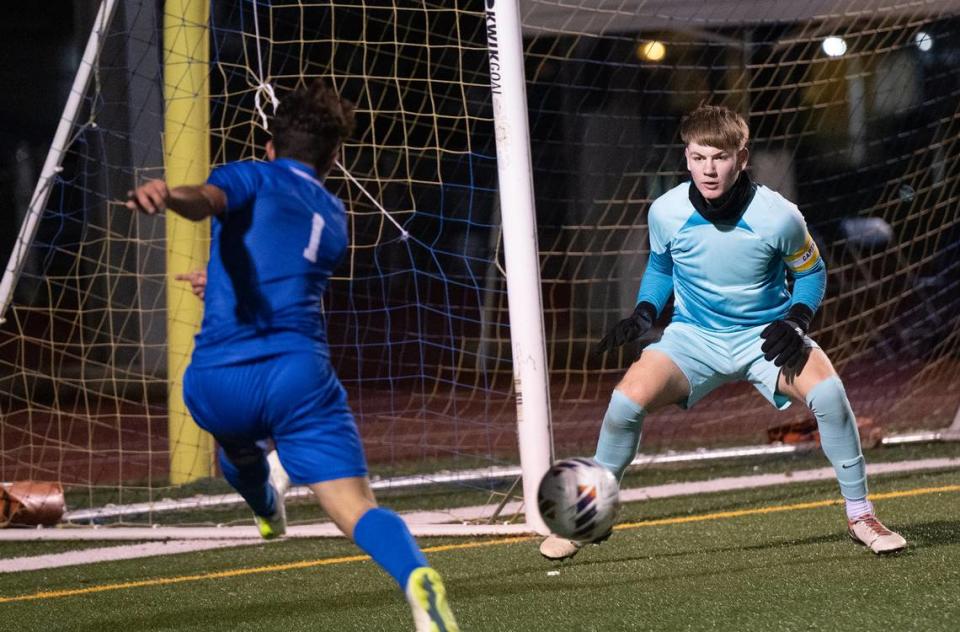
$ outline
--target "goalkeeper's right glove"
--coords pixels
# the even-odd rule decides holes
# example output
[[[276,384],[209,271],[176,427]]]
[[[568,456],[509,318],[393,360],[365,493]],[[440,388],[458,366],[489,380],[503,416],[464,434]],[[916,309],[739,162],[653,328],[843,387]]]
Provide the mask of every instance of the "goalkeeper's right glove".
[[[643,301],[638,303],[633,313],[629,317],[622,320],[602,338],[596,349],[596,353],[603,353],[641,337],[650,330],[657,315],[656,307],[649,302]]]

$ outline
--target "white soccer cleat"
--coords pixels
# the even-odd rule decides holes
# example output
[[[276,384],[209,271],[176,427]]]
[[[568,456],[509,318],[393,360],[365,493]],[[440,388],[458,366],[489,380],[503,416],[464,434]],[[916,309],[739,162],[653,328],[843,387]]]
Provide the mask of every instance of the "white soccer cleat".
[[[542,556],[551,561],[562,561],[573,557],[581,549],[588,544],[593,544],[598,545],[609,539],[612,534],[612,529],[601,536],[589,542],[572,540],[553,534],[550,535],[542,541],[539,549]]]
[[[412,611],[416,632],[459,632],[459,627],[448,604],[445,587],[439,573],[429,567],[421,567],[414,570],[407,581],[406,595]]]
[[[266,455],[270,470],[269,481],[274,490],[276,509],[272,517],[264,517],[254,514],[254,521],[262,538],[266,540],[271,540],[284,536],[286,532],[285,494],[290,485],[290,478],[282,466],[275,450]]]
[[[852,539],[868,547],[876,554],[882,554],[902,551],[906,546],[907,542],[902,536],[888,529],[872,514],[866,514],[848,522],[848,533]]]
[[[562,561],[571,558],[579,552],[583,545],[582,543],[555,535],[551,534],[541,542],[539,549],[541,555],[547,559],[553,561]]]

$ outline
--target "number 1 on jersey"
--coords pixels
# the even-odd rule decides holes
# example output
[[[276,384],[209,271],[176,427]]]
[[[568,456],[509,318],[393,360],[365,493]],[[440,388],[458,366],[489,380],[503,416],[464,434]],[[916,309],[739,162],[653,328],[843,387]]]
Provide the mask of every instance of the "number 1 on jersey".
[[[320,244],[322,231],[325,225],[323,217],[319,213],[314,213],[312,219],[312,223],[309,241],[307,246],[303,252],[303,257],[312,263],[316,263],[318,250]]]

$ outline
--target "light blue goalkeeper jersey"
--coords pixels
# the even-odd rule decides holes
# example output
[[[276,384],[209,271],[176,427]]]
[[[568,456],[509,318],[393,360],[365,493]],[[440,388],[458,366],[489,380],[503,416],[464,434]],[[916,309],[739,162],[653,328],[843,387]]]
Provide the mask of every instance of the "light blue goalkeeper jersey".
[[[675,296],[673,321],[689,323],[712,331],[733,331],[768,323],[784,317],[792,303],[803,302],[815,312],[822,298],[825,285],[825,269],[816,245],[809,234],[803,217],[796,206],[771,189],[758,184],[751,201],[735,224],[711,223],[696,210],[689,198],[690,182],[685,182],[656,199],[649,211],[650,260],[638,298],[653,303],[660,312],[669,297],[669,274]],[[796,296],[792,297],[787,286],[787,270],[794,274]],[[647,278],[658,276],[667,281],[665,288]],[[806,287],[802,287],[804,277],[811,277]]]

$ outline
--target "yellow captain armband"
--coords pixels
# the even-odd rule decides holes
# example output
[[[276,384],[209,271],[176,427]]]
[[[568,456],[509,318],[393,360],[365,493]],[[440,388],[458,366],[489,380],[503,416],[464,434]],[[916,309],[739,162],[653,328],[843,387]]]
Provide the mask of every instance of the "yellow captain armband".
[[[785,264],[795,273],[803,273],[813,268],[820,260],[820,255],[816,245],[808,233],[805,240],[804,246],[800,249],[784,257]]]

